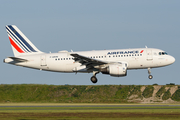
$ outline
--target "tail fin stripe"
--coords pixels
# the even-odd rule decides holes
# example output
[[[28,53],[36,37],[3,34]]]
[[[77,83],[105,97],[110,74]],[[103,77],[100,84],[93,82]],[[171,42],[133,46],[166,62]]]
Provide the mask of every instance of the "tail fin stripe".
[[[26,48],[26,46],[6,27],[9,32],[9,34],[11,36],[12,39],[14,37],[14,39],[17,44],[19,42],[21,45],[20,45],[22,48],[25,48],[27,52],[27,51],[30,52],[31,51]],[[12,37],[12,36],[14,36]],[[19,41],[17,42],[17,41]],[[17,40],[17,41],[16,41]],[[21,46],[22,45],[22,46]]]
[[[11,37],[13,36],[8,33],[9,38],[11,45],[13,44],[16,44],[16,46],[20,46],[21,48],[24,52],[29,52],[25,49],[23,48],[25,47],[21,47],[23,46],[19,44],[15,39],[16,38]],[[13,46],[16,47],[14,45]],[[13,39],[14,39],[14,40],[13,41]]]
[[[28,51],[26,52],[30,52],[30,50],[27,46],[16,34],[17,33],[15,29],[13,28],[12,30],[10,27],[12,26],[8,26],[10,29],[11,30],[9,30],[11,34],[15,37],[15,41],[16,40]],[[12,31],[12,32],[11,33],[11,31]],[[25,41],[25,40],[24,39],[24,41]]]
[[[22,48],[20,48],[15,44],[17,43],[13,43],[15,42],[9,37],[11,45],[20,53],[24,53],[23,49],[22,51],[21,49]]]
[[[7,26],[12,30],[10,31],[14,31],[14,33],[26,46],[28,48],[33,52],[38,52],[32,48],[31,45],[29,45],[27,41],[17,32],[16,31],[12,26]]]
[[[30,51],[26,48],[25,47],[16,37],[17,36],[12,35],[14,34],[9,33],[10,32],[12,31],[8,31],[8,32],[8,36],[12,38],[10,39],[14,41],[14,43],[17,43],[15,44],[22,48],[25,52],[26,52]],[[18,41],[19,41],[19,42],[18,43]]]

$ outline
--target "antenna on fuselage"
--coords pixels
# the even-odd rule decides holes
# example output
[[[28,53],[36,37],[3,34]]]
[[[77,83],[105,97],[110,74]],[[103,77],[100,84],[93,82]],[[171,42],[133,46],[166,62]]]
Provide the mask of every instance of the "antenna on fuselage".
[[[145,48],[148,48],[146,45]]]

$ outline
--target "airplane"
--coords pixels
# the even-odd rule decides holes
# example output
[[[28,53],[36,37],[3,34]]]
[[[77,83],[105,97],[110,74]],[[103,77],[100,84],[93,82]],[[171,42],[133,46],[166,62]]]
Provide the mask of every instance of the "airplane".
[[[151,79],[154,77],[151,74],[151,68],[163,67],[175,63],[175,57],[168,55],[165,51],[158,49],[154,48],[150,48],[144,47],[146,48],[125,49],[103,50],[85,51],[75,52],[71,50],[71,52],[65,51],[60,51],[57,53],[45,53],[36,48],[34,44],[30,40],[14,25],[7,25],[6,28],[9,39],[13,50],[14,56],[5,58],[4,63],[30,68],[48,71],[58,72],[73,73],[71,72],[79,73],[77,72],[86,73],[94,73],[90,80],[94,83],[97,83],[98,80],[96,76],[99,73],[106,74],[115,77],[122,77],[127,75],[127,70],[136,69],[147,69],[149,74],[148,78]]]

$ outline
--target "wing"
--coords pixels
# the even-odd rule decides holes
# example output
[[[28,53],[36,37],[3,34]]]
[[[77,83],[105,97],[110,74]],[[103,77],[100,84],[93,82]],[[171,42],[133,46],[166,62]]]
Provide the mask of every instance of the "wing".
[[[87,68],[93,68],[95,66],[99,65],[108,64],[108,62],[95,59],[90,58],[82,55],[76,54],[69,54],[75,58],[74,60],[77,62],[81,63],[82,65],[86,65]]]

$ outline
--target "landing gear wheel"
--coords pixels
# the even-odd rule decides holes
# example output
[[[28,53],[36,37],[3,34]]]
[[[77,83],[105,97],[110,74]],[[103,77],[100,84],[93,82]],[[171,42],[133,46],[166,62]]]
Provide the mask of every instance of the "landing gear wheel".
[[[91,80],[93,83],[97,83],[97,79],[94,75],[93,77],[92,75]]]
[[[151,79],[154,77],[151,75],[149,75],[148,78]]]
[[[148,78],[151,79],[154,77],[151,75],[151,71],[149,67],[148,69],[148,74],[149,74]]]

